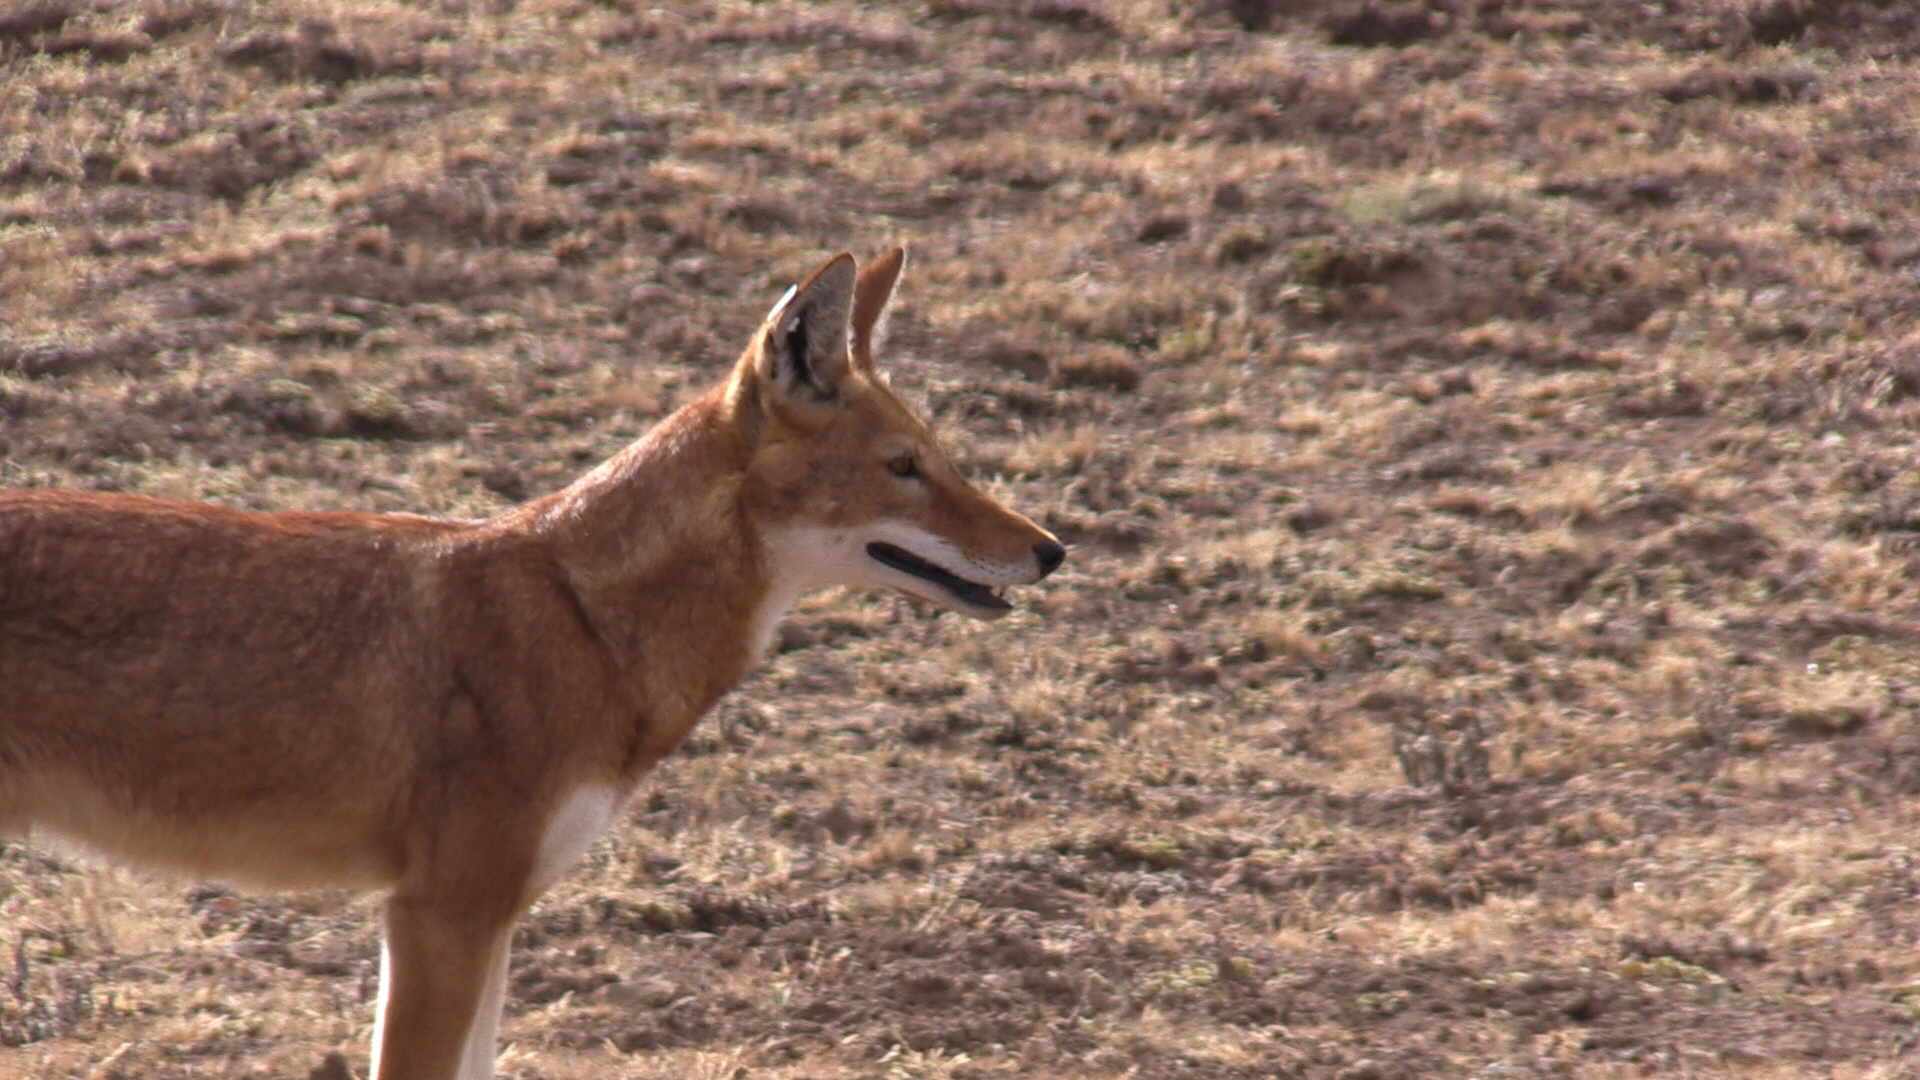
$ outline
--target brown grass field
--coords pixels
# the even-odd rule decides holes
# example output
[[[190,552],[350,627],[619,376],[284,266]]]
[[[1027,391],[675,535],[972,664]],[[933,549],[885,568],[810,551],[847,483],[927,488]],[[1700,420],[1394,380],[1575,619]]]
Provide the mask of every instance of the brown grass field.
[[[1074,545],[1066,569],[989,627],[883,595],[826,594],[802,603],[768,662],[646,785],[629,814],[525,920],[517,938],[501,1074],[516,1079],[1142,1078],[1912,1077],[1920,1074],[1920,451],[1920,7],[1901,0],[947,0],[789,4],[725,0],[36,0],[0,4],[0,484],[140,491],[238,505],[487,514],[563,484],[719,376],[778,292],[827,253],[913,247],[890,352],[896,384],[933,413],[965,468]],[[21,1078],[335,1077],[365,1074],[377,953],[372,899],[340,893],[253,897],[11,844],[0,849],[0,1077]]]

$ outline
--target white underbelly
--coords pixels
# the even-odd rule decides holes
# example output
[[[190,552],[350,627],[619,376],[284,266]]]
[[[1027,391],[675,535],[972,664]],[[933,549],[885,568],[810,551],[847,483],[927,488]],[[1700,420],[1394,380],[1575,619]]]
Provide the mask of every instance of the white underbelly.
[[[131,866],[198,879],[274,889],[335,888],[366,889],[390,886],[398,878],[398,843],[385,843],[365,814],[275,808],[237,807],[231,815],[207,811],[178,814],[129,806],[81,779],[66,777],[40,785],[19,800],[28,838],[33,844]]]

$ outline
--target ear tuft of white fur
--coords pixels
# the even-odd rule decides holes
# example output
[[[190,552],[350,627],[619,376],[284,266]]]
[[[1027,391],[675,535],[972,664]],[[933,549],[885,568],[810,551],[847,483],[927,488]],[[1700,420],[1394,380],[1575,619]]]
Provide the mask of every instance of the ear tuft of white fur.
[[[793,298],[798,290],[798,284],[789,285],[789,287],[769,310],[763,319],[763,323],[772,321]]]
[[[853,258],[844,252],[824,264],[802,283],[791,289],[774,308],[762,328],[764,333],[760,373],[781,396],[790,396],[801,389],[814,404],[832,401],[848,369],[850,318],[857,280]]]

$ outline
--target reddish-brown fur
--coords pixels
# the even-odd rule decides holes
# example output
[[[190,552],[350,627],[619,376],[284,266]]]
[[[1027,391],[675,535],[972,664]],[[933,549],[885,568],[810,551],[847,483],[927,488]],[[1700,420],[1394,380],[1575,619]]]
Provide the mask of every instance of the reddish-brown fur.
[[[466,1045],[513,920],[546,882],[533,879],[562,805],[584,788],[625,794],[754,663],[776,580],[816,584],[769,541],[794,525],[831,531],[899,519],[998,565],[1028,565],[1053,538],[960,479],[921,422],[871,373],[872,334],[902,265],[895,251],[855,278],[846,255],[823,266],[787,309],[807,315],[808,366],[834,393],[807,392],[777,351],[779,324],[756,336],[729,379],[567,489],[481,523],[353,513],[254,513],[126,495],[47,491],[0,492],[0,835],[38,829],[131,862],[278,887],[347,886],[392,889],[387,915],[390,973],[376,1075],[386,1080],[490,1075]],[[902,447],[919,456],[922,478],[905,483],[883,466]]]

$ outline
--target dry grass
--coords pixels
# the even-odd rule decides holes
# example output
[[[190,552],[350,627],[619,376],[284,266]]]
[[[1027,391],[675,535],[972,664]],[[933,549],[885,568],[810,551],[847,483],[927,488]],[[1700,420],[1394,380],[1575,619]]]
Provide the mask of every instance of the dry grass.
[[[949,431],[958,460],[1075,545],[1066,569],[1001,624],[967,625],[890,597],[830,594],[803,604],[764,670],[718,711],[521,930],[501,1069],[507,1077],[919,1077],[1907,1076],[1915,1011],[1914,808],[1920,387],[1912,187],[1920,23],[1903,5],[1509,3],[1501,5],[1006,2],[639,5],[532,0],[501,6],[144,0],[100,7],[49,3],[0,18],[0,482],[125,489],[229,503],[485,514],[562,484],[717,377],[766,303],[822,252],[908,241],[916,258],[892,332],[895,380]],[[303,1076],[335,1049],[363,1071],[376,947],[369,900],[335,896],[251,898],[0,848],[0,1073],[21,1078]]]

